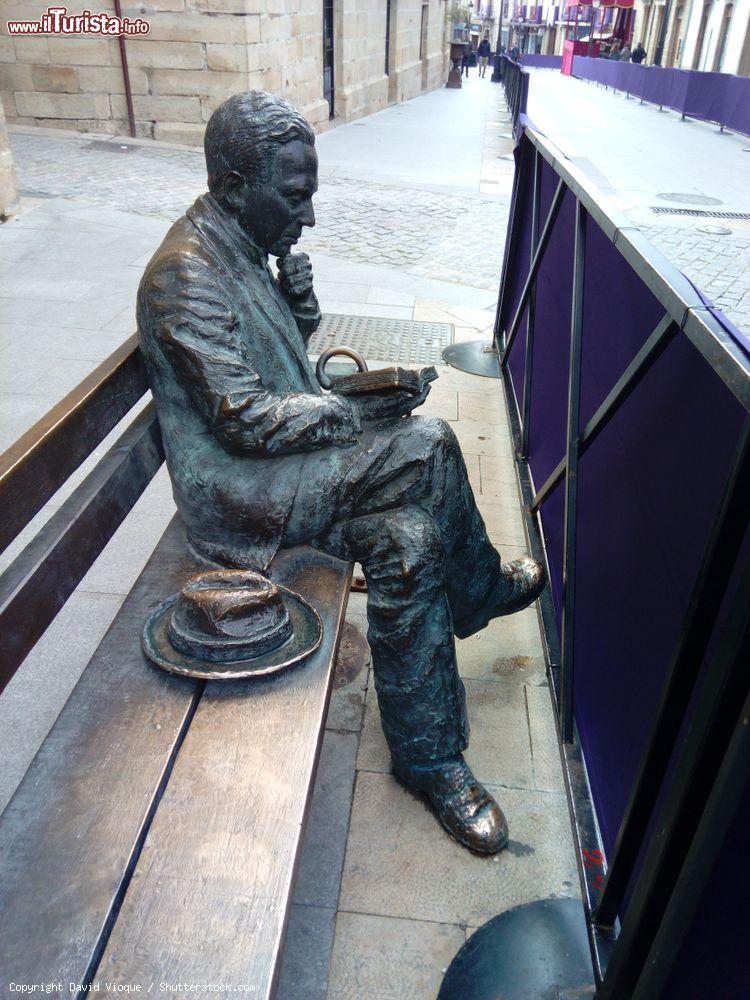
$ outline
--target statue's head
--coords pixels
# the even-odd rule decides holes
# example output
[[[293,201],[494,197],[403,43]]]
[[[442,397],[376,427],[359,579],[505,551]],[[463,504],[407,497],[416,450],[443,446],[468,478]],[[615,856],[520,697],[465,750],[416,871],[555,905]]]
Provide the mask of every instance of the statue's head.
[[[317,189],[317,157],[314,147],[314,133],[304,118],[286,102],[268,92],[250,91],[232,96],[213,113],[207,125],[204,143],[210,192],[226,210],[232,214],[255,243],[264,251],[279,256],[287,254],[299,238],[303,227],[315,225],[312,197]]]

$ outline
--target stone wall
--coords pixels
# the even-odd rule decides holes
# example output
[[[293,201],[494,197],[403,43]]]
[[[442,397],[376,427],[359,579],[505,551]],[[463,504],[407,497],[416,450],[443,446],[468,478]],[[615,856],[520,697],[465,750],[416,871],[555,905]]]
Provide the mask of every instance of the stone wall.
[[[5,121],[2,105],[0,105],[0,222],[17,211],[18,207],[18,197],[13,159],[9,146]]]
[[[199,145],[208,117],[223,99],[243,89],[263,89],[278,93],[298,107],[318,131],[329,126],[329,109],[323,93],[322,0],[123,0],[122,15],[150,21],[149,34],[124,39],[137,135],[165,141]],[[111,134],[128,134],[129,125],[119,40],[113,37],[45,35],[35,37],[8,35],[7,20],[38,20],[43,6],[36,0],[3,4],[0,26],[0,95],[9,122]],[[445,0],[431,0],[426,4],[428,32],[422,59],[420,55],[421,0],[391,0],[391,73],[385,73],[385,34],[386,0],[335,0],[335,116],[347,121],[442,84],[446,70]],[[113,0],[69,6],[70,15],[84,9],[114,12]]]

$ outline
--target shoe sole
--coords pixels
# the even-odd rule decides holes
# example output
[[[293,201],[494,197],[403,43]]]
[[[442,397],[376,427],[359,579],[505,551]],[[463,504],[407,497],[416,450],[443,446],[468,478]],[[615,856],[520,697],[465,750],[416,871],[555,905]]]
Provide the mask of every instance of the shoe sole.
[[[483,620],[483,623],[476,626],[472,626],[470,630],[459,629],[454,625],[454,635],[460,639],[465,639],[483,630],[489,623],[497,618],[504,617],[514,614],[526,609],[539,599],[544,589],[544,585],[539,593],[529,598],[530,599],[509,611],[504,611],[494,615],[489,616]]]

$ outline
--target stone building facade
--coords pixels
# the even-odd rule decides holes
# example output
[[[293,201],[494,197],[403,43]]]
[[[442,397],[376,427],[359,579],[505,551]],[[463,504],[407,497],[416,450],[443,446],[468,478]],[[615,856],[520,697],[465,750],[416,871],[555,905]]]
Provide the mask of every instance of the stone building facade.
[[[209,114],[228,96],[244,89],[265,89],[279,94],[299,108],[319,132],[335,120],[351,120],[443,84],[448,70],[447,0],[145,0],[121,0],[122,17],[148,21],[149,33],[116,37],[94,34],[10,33],[8,21],[37,21],[45,9],[42,0],[4,0],[0,8],[0,94],[8,123],[127,135],[130,125],[122,52],[124,47],[136,135],[175,143],[200,144]],[[69,6],[70,15],[84,9],[114,13],[113,0]]]
[[[2,107],[0,104],[0,223],[17,211],[18,207],[18,196],[15,172],[11,151],[9,146],[6,125]]]

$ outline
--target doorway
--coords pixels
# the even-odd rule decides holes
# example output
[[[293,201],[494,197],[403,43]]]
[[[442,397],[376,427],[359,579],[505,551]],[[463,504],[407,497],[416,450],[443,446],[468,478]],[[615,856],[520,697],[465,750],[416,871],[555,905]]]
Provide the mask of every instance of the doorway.
[[[733,12],[733,3],[727,3],[724,8],[722,25],[716,51],[713,68],[714,71],[721,71],[727,44],[729,30]]]

